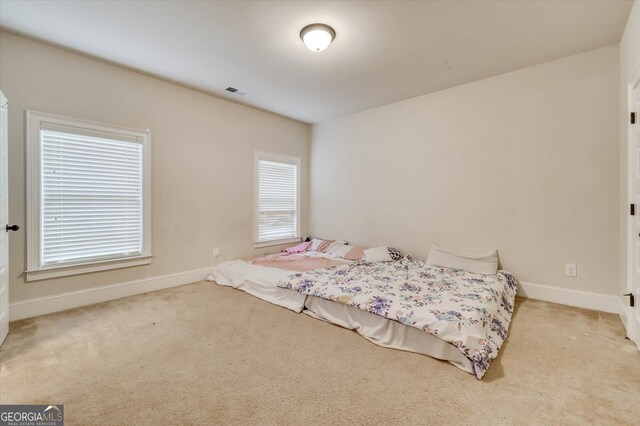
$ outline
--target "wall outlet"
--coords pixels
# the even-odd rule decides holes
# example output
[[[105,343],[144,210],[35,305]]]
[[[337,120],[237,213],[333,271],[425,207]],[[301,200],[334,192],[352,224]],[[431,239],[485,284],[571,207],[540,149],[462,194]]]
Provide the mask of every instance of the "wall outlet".
[[[565,264],[565,275],[568,277],[577,277],[577,266],[574,264]]]
[[[220,253],[219,248],[213,248],[212,253],[213,258],[216,258],[220,256]]]

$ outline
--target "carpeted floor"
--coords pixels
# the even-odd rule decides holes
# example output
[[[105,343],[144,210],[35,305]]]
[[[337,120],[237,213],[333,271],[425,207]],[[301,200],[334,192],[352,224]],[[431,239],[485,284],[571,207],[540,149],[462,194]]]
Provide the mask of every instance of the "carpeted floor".
[[[445,362],[423,356],[377,347],[355,333],[270,304],[242,292],[208,283],[198,283],[12,323],[10,334],[0,350],[0,403],[64,403],[67,424],[475,424],[638,424],[640,417],[640,354],[625,337],[618,316],[525,299],[519,300],[507,341],[482,382]]]

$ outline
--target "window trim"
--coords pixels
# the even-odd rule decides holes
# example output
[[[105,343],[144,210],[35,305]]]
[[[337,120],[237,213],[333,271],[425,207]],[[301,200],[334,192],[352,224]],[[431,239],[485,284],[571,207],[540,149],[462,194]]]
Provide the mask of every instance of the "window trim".
[[[303,241],[300,235],[301,224],[300,221],[301,214],[300,213],[301,184],[300,179],[301,174],[300,157],[286,154],[282,154],[259,150],[256,150],[254,154],[254,230],[253,234],[254,248],[260,248],[286,244]],[[296,236],[290,238],[271,240],[267,240],[259,241],[259,160],[264,160],[292,164],[296,165]]]
[[[27,169],[26,184],[27,206],[26,236],[27,248],[27,268],[25,272],[27,281],[32,281],[142,265],[152,263],[152,250],[151,229],[152,225],[151,212],[151,134],[149,130],[141,130],[106,124],[30,110],[26,110],[26,147]],[[40,263],[41,225],[41,208],[40,201],[42,176],[40,172],[41,168],[41,160],[40,131],[43,124],[55,126],[74,127],[78,128],[80,134],[99,134],[104,135],[110,133],[114,135],[137,138],[141,138],[142,149],[143,217],[142,225],[143,229],[142,248],[141,255],[107,259],[90,262],[82,262],[43,267]]]

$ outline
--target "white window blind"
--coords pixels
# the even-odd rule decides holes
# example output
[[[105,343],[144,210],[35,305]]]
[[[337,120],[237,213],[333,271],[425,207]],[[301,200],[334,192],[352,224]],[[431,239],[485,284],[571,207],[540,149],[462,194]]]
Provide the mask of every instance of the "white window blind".
[[[132,137],[130,141],[91,136],[87,134],[42,129],[40,133],[41,151],[41,200],[40,265],[44,267],[74,263],[80,263],[140,255],[143,249],[143,155],[141,139]]]
[[[280,159],[272,155],[258,155],[258,195],[257,242],[280,240],[298,237],[298,164],[297,159],[284,158]]]

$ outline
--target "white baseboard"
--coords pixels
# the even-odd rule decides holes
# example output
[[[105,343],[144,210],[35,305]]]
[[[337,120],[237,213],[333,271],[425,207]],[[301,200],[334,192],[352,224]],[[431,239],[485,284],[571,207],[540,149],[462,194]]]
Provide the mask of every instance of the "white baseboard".
[[[9,305],[10,321],[18,320],[73,308],[107,301],[205,280],[212,268],[205,268],[196,270],[104,286],[63,293],[54,295],[14,302]],[[624,306],[620,297],[526,282],[520,282],[518,289],[519,296],[572,306],[625,315]]]
[[[117,299],[138,294],[159,290],[205,280],[212,268],[200,269],[156,277],[86,289],[43,297],[24,300],[10,303],[9,307],[10,321],[18,320],[73,308]]]
[[[624,314],[623,305],[620,297],[615,296],[564,288],[525,282],[520,282],[518,289],[518,295],[529,298],[577,307],[618,314]]]

